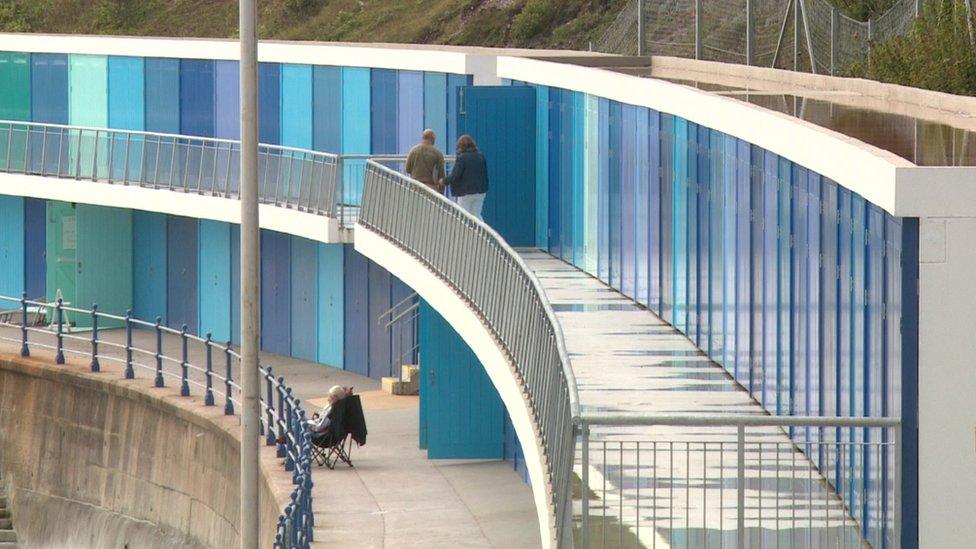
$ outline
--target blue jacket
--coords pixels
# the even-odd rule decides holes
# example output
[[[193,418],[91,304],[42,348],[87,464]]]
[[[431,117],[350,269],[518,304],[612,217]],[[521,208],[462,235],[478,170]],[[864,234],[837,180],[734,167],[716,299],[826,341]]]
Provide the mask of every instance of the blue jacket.
[[[454,165],[449,176],[445,179],[445,184],[451,187],[454,196],[461,196],[486,193],[489,185],[487,164],[484,155],[476,149],[472,149],[458,154]]]

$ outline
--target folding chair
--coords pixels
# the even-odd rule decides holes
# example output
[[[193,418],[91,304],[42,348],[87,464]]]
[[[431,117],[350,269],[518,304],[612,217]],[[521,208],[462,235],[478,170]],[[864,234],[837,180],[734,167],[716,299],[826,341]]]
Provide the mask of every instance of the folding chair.
[[[367,430],[359,395],[350,395],[334,403],[329,413],[329,424],[325,431],[312,435],[313,449],[313,457],[319,465],[325,465],[333,470],[340,461],[352,467],[351,454],[354,441],[359,446],[365,445]]]

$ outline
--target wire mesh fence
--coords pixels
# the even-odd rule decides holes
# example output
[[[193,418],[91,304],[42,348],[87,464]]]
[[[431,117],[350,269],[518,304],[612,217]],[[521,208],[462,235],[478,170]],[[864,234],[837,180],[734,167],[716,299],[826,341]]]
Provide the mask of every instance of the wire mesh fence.
[[[896,0],[887,11],[867,21],[858,21],[844,14],[828,0],[632,0],[624,8],[600,40],[593,44],[593,50],[626,55],[662,55],[815,72],[819,74],[844,74],[854,65],[868,60],[872,45],[909,33],[916,16],[924,9],[925,0]]]

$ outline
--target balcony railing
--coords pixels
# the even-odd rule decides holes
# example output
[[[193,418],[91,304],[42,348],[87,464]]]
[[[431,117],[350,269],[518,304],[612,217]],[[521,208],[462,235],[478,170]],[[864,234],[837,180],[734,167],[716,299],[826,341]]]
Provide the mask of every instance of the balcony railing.
[[[185,324],[179,331],[163,325],[160,318],[150,322],[133,318],[131,310],[122,315],[101,312],[95,304],[89,309],[65,306],[61,300],[46,302],[27,300],[26,295],[20,298],[0,296],[0,340],[19,344],[21,356],[29,356],[33,347],[54,351],[56,364],[64,364],[69,355],[88,362],[92,373],[101,371],[103,363],[116,363],[122,367],[126,379],[151,375],[155,387],[164,387],[171,383],[179,383],[181,397],[202,396],[204,406],[223,405],[225,415],[233,415],[240,406],[241,387],[234,379],[240,379],[240,356],[230,343],[215,342],[209,334],[202,338],[189,333]],[[294,488],[284,512],[279,516],[273,546],[277,549],[308,548],[313,540],[314,520],[312,496],[312,453],[304,409],[282,377],[275,377],[270,366],[260,368],[265,390],[261,398],[261,432],[269,446],[276,445],[285,470],[292,473]],[[73,322],[83,318],[92,328],[83,335],[69,331]]]

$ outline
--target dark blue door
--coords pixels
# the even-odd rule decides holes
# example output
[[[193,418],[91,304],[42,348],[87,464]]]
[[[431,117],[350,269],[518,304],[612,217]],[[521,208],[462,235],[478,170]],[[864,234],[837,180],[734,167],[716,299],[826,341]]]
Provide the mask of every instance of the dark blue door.
[[[166,322],[171,328],[179,329],[184,323],[191,333],[197,333],[198,319],[198,220],[184,217],[169,216],[167,226],[167,309]]]
[[[471,135],[488,160],[489,188],[483,210],[483,218],[513,246],[535,246],[535,236],[535,123],[536,93],[532,87],[463,87],[458,90],[457,103],[458,133]],[[454,144],[448,143],[445,148],[453,152]]]

